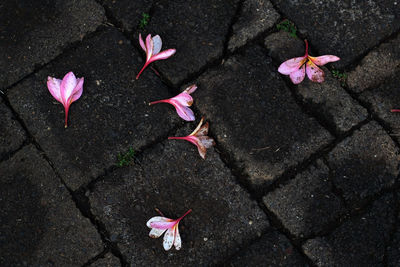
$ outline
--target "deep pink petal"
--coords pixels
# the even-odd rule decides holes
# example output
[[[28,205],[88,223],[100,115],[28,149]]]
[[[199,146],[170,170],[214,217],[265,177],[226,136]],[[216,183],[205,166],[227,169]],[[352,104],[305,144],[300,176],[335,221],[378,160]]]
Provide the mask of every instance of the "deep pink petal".
[[[73,91],[70,102],[71,103],[77,100],[81,97],[83,89],[84,78],[82,77],[77,79],[77,84],[74,90]]]
[[[63,79],[60,86],[61,88],[60,92],[62,100],[64,104],[65,105],[69,105],[68,101],[74,90],[77,84],[77,80],[73,72],[70,72],[66,74]]]
[[[61,103],[63,103],[61,96],[60,90],[61,86],[61,80],[59,79],[53,78],[49,76],[47,82],[47,86],[49,91],[54,98]]]
[[[187,121],[193,121],[195,120],[195,116],[193,112],[190,108],[177,104],[175,104],[174,107],[175,107],[178,114],[181,118]]]
[[[152,38],[153,44],[153,55],[154,55],[158,54],[161,50],[162,45],[162,41],[159,35],[157,35]]]
[[[306,57],[302,56],[304,57],[299,57],[290,59],[284,62],[279,66],[278,71],[279,72],[282,74],[287,75],[291,74],[291,73],[296,71],[304,64],[307,59],[307,57]]]
[[[157,54],[157,55],[152,56],[149,61],[149,63],[152,62],[159,60],[161,60],[166,59],[170,57],[174,54],[175,54],[176,50],[177,49],[170,49],[166,50]]]
[[[173,227],[177,222],[178,221],[167,222],[155,221],[150,223],[151,228],[164,229],[168,229]]]
[[[304,64],[301,68],[291,73],[290,74],[290,78],[294,84],[298,84],[302,82],[304,80],[305,74],[305,66]]]
[[[193,85],[190,86],[185,89],[184,92],[189,93],[187,94],[191,94],[196,91],[197,87],[194,83]]]
[[[315,64],[319,66],[322,66],[326,64],[326,63],[333,62],[340,60],[340,58],[336,56],[332,55],[323,55],[325,56],[313,57],[309,56],[309,59]]]
[[[151,37],[151,34],[149,34],[146,38],[146,61],[149,61],[153,54],[152,55],[153,51],[153,41]]]
[[[170,99],[173,101],[174,101],[178,102],[180,105],[187,106],[191,106],[193,103],[193,99],[189,94],[184,91],[178,95]]]
[[[307,65],[306,68],[307,75],[308,77],[311,81],[320,83],[324,81],[324,72],[317,66],[311,61],[308,61],[306,65]]]
[[[172,219],[160,216],[156,216],[151,218],[147,221],[147,224],[146,222],[147,227],[152,228],[150,224],[154,222],[169,222],[173,221]]]
[[[142,49],[146,52],[146,47],[142,38],[141,34],[139,34],[139,42]]]

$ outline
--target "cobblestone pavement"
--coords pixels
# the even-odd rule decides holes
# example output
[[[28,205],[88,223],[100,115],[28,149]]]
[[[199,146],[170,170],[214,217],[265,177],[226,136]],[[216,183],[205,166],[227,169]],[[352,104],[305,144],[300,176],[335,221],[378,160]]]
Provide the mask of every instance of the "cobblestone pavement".
[[[385,0],[357,1],[199,0],[46,0],[26,1],[4,0],[0,5],[0,212],[0,266],[400,266],[400,204],[399,179],[400,140],[400,114],[389,111],[400,107],[400,2]],[[325,67],[325,83],[317,84],[306,79],[299,85],[293,85],[289,79],[276,71],[282,61],[304,55],[304,39],[309,40],[311,55],[335,54],[342,59]],[[64,109],[49,93],[46,84],[47,76],[62,77],[69,71],[85,79],[82,97],[71,106],[68,129],[63,127]],[[157,214],[156,207],[168,217],[177,218],[189,209],[193,210],[180,224],[182,250],[164,251],[161,239],[149,239],[146,221]],[[135,76],[144,64],[145,56],[138,43],[138,33],[162,36],[164,48],[177,48],[176,54],[167,60],[154,63],[136,81]],[[182,122],[171,105],[147,105],[151,101],[172,97],[194,82],[199,88],[193,93],[196,122]],[[185,136],[193,130],[202,116],[210,123],[210,137],[215,138],[216,146],[208,150],[205,161],[199,156],[196,147],[188,142],[166,139],[170,136]],[[130,148],[136,152],[127,166],[120,166],[121,158]],[[286,31],[277,28],[288,20],[294,23]]]

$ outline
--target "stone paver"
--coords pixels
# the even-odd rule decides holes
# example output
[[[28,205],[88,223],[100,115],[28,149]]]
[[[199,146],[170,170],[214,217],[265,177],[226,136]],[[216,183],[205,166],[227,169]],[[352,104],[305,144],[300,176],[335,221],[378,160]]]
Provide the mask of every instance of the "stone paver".
[[[271,59],[266,54],[265,50],[258,47],[251,47],[243,52],[243,55],[234,56],[228,60],[221,66],[206,73],[197,80],[199,88],[196,92],[195,104],[200,110],[211,122],[211,132],[216,135],[218,141],[234,158],[249,176],[250,181],[253,187],[270,183],[291,167],[295,166],[332,141],[332,136],[313,119],[304,114],[285,85],[280,75],[271,65]]]
[[[228,43],[228,49],[232,51],[237,48],[244,45],[249,40],[255,37],[259,34],[271,28],[276,22],[279,18],[279,14],[275,11],[270,1],[258,0],[244,0],[240,16],[237,22],[232,26],[233,34],[231,38]]]
[[[0,88],[4,88],[14,83],[34,70],[37,65],[45,64],[58,55],[70,44],[80,40],[89,32],[93,31],[105,20],[103,8],[92,0],[84,0],[80,1],[72,0],[58,0],[54,1],[42,0],[37,0],[33,2],[27,1],[19,1],[5,0],[0,6],[0,59]]]
[[[120,260],[112,254],[111,253],[107,253],[104,257],[99,259],[90,265],[90,267],[117,267],[121,266]]]
[[[122,253],[131,264],[135,266],[165,265],[178,266],[208,266],[223,262],[237,251],[238,246],[244,246],[262,234],[269,225],[266,215],[241,187],[235,183],[235,179],[219,158],[218,154],[212,149],[208,150],[206,160],[201,159],[195,146],[188,142],[180,140],[168,140],[143,153],[138,159],[141,165],[120,169],[107,176],[103,181],[98,182],[89,197],[93,213],[104,223],[111,236],[112,241],[118,242],[118,246]],[[178,225],[182,239],[182,249],[178,252],[173,248],[167,254],[162,247],[162,237],[158,239],[151,239],[148,235],[150,229],[146,227],[146,222],[152,217],[157,215],[153,208],[158,208],[168,217],[177,218],[190,209],[194,210]],[[185,135],[193,129],[186,127],[184,131],[180,131],[177,135]]]
[[[344,223],[332,233],[324,237],[319,237],[307,241],[303,246],[305,254],[318,266],[383,266],[383,259],[385,251],[385,246],[389,239],[390,230],[394,221],[394,202],[392,194],[384,196],[373,203],[372,207],[369,208],[367,212],[352,219]]]
[[[316,165],[310,167],[305,171],[299,174],[287,184],[266,195],[263,199],[263,201],[267,208],[274,213],[284,226],[292,234],[297,237],[304,238],[317,234],[323,230],[326,226],[338,218],[343,211],[344,205],[340,198],[333,193],[329,169],[322,161],[317,161]]]
[[[17,150],[23,143],[26,138],[26,134],[19,122],[17,122],[12,113],[10,109],[5,105],[4,101],[0,97],[0,112],[1,116],[0,131],[0,159],[6,156],[6,154]]]
[[[346,132],[359,123],[367,118],[368,114],[366,109],[359,105],[341,86],[339,80],[333,77],[331,73],[324,67],[322,67],[325,73],[325,81],[322,83],[317,83],[311,82],[306,76],[302,83],[296,86],[296,91],[301,97],[304,104],[323,120],[327,122],[334,131],[339,134]],[[271,55],[279,64],[291,58],[304,55],[304,42],[290,36],[285,32],[280,32],[269,35],[265,40],[265,45]]]
[[[375,194],[385,188],[388,188],[394,184],[399,173],[399,150],[392,140],[382,128],[375,122],[370,122],[354,132],[352,136],[348,137],[341,142],[328,154],[327,158],[329,166],[332,172],[331,176],[334,184],[342,193],[348,204],[352,204]]]
[[[400,3],[391,0],[351,1],[294,1],[272,0],[280,11],[296,24],[302,34],[308,38],[312,46],[317,47],[319,55],[332,54],[339,56],[341,60],[333,64],[340,68],[348,65],[372,48],[380,43],[380,41],[394,33],[400,29]]]
[[[228,266],[261,266],[307,266],[305,260],[296,250],[290,243],[288,239],[283,235],[276,232],[270,232],[265,234],[264,234],[262,238],[257,241],[245,250],[239,253],[239,254],[232,258]]]
[[[0,164],[0,205],[1,209],[0,228],[0,266],[80,266],[101,252],[103,248],[99,234],[87,218],[83,217],[73,202],[67,189],[61,184],[48,164],[33,146],[29,145],[18,152],[10,159]]]
[[[393,238],[392,242],[388,245],[387,250],[387,258],[388,266],[392,267],[399,266],[400,264],[400,211],[397,218],[396,230],[392,238]],[[398,192],[397,195],[397,206],[398,208],[400,204],[399,199],[400,194]]]
[[[396,71],[399,71],[400,67],[400,34],[396,38],[386,43],[381,44],[379,47],[373,50],[364,57],[359,65],[353,71],[348,74],[347,82],[349,89],[357,93],[359,93],[367,89],[378,87],[382,83],[386,82],[389,77],[394,75]]]
[[[166,105],[148,106],[150,101],[171,97],[167,89],[155,75],[150,70],[136,81],[135,72],[139,59],[138,53],[127,44],[127,40],[116,30],[109,29],[83,44],[72,53],[65,56],[33,77],[28,79],[9,90],[9,98],[12,105],[24,120],[29,130],[35,137],[52,161],[65,182],[74,190],[103,173],[104,169],[116,164],[118,154],[127,152],[130,147],[136,150],[164,135],[180,120],[172,106]],[[64,107],[54,100],[48,91],[45,78],[49,75],[61,78],[70,70],[74,71],[78,78],[84,76],[85,80],[82,97],[71,105],[69,113],[69,127],[64,130]]]

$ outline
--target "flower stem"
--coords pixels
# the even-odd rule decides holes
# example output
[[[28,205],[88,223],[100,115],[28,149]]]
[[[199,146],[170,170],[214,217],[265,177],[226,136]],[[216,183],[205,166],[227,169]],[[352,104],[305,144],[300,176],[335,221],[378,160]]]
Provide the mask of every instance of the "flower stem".
[[[65,111],[65,123],[64,127],[67,128],[68,127],[67,123],[68,119],[68,110],[70,109],[66,108]]]
[[[305,41],[304,39],[306,46],[305,55],[307,58],[308,54],[308,42],[306,38]]]
[[[391,112],[400,112],[400,109],[391,109]]]
[[[139,77],[146,67],[147,67],[148,63],[147,61],[141,70],[136,77],[136,80],[140,78]]]
[[[159,101],[154,101],[149,103],[149,105],[151,105],[159,103],[167,103],[167,101],[165,100],[157,100]]]
[[[187,212],[178,219],[177,220],[178,222],[182,219],[193,210],[191,209],[190,208]]]

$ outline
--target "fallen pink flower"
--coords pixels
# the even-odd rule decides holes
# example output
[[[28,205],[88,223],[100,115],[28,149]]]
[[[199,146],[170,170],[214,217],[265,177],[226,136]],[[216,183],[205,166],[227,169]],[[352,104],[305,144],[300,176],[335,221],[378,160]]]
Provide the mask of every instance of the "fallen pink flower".
[[[172,98],[168,99],[160,100],[149,103],[149,105],[157,104],[158,103],[167,103],[171,104],[175,107],[178,114],[181,118],[187,121],[194,121],[195,117],[193,111],[189,108],[193,103],[193,98],[189,95],[192,93],[197,89],[197,85],[191,85],[178,95]]]
[[[142,48],[146,53],[146,63],[136,77],[137,80],[141,74],[146,67],[151,63],[155,61],[160,60],[166,59],[172,56],[176,51],[176,49],[170,49],[160,52],[162,45],[162,41],[159,35],[157,35],[153,37],[152,38],[150,33],[146,38],[146,42],[145,44],[143,40],[141,34],[139,34],[139,41],[140,45]]]
[[[82,94],[83,88],[84,78],[76,78],[73,72],[68,72],[62,80],[54,78],[49,76],[48,78],[47,85],[48,89],[54,98],[58,101],[63,104],[65,111],[65,128],[67,128],[68,114],[69,108],[71,103],[79,99]]]
[[[181,239],[178,228],[179,222],[188,214],[193,210],[189,209],[184,215],[179,218],[175,220],[165,217],[161,214],[163,216],[157,216],[153,217],[146,223],[147,227],[151,228],[149,235],[152,238],[159,238],[166,230],[163,240],[163,246],[166,251],[170,249],[174,245],[176,250],[181,250]]]
[[[211,147],[211,146],[215,145],[215,143],[213,139],[207,136],[208,132],[209,125],[208,122],[201,126],[204,118],[202,118],[200,122],[196,128],[189,136],[181,137],[168,137],[168,139],[180,139],[188,141],[196,145],[198,149],[200,155],[204,160],[206,153],[206,149]]]
[[[313,57],[308,55],[308,43],[305,39],[306,47],[306,51],[304,57],[298,57],[290,59],[284,62],[279,66],[278,71],[282,74],[286,75],[290,75],[290,78],[294,84],[298,84],[302,82],[304,78],[306,72],[308,77],[311,81],[320,83],[324,81],[324,72],[317,66],[322,66],[330,62],[334,62],[340,60],[340,58],[336,56],[332,55],[326,55],[317,57]]]

